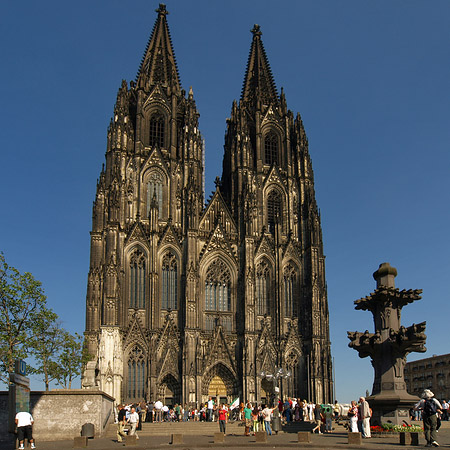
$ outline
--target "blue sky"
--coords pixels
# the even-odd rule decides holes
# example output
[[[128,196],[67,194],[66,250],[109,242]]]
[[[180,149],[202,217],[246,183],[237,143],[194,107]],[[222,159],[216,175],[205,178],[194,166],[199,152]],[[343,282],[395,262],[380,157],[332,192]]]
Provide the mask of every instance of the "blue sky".
[[[254,23],[261,24],[262,37],[278,89],[284,87],[289,109],[300,112],[308,135],[315,176],[317,201],[321,209],[330,312],[332,351],[335,361],[337,399],[348,401],[371,389],[373,374],[369,359],[359,359],[356,352],[347,347],[346,330],[373,330],[372,316],[367,312],[354,311],[353,301],[374,291],[373,271],[386,260],[398,269],[397,287],[424,289],[423,299],[405,308],[402,318],[404,326],[427,320],[427,354],[412,354],[408,360],[450,352],[445,338],[450,310],[448,287],[449,274],[450,62],[450,1],[270,1],[167,1],[168,19],[182,84],[186,90],[192,85],[200,116],[200,127],[206,143],[206,199],[213,188],[213,179],[221,173],[225,124],[233,100],[240,96]],[[43,283],[49,302],[71,332],[83,332],[92,202],[106,147],[106,132],[121,79],[134,79],[156,16],[157,1],[126,2],[113,0],[67,2],[29,1],[0,3],[0,42],[1,50],[0,95],[1,194],[0,247],[10,265],[31,273]]]

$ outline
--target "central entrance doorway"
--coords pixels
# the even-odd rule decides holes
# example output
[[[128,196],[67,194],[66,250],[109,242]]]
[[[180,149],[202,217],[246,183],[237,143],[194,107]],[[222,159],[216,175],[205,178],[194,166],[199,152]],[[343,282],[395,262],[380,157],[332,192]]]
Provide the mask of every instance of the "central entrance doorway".
[[[215,375],[211,380],[208,390],[208,397],[216,398],[217,403],[228,403],[227,393],[227,389],[225,384],[223,380],[219,375]]]

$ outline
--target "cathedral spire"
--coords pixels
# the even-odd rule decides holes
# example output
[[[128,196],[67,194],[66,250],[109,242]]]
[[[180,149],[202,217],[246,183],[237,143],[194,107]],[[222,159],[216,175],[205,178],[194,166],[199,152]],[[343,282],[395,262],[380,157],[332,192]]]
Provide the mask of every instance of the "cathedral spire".
[[[170,87],[176,92],[181,92],[179,77],[174,53],[169,30],[166,17],[168,13],[165,4],[160,4],[156,11],[158,15],[145,51],[137,76],[137,87],[148,90],[152,86],[159,84],[165,87]]]
[[[259,25],[255,24],[252,30],[253,37],[241,96],[241,99],[245,102],[253,104],[258,100],[265,104],[278,103],[278,97],[275,83],[268,60],[261,38],[262,33]]]

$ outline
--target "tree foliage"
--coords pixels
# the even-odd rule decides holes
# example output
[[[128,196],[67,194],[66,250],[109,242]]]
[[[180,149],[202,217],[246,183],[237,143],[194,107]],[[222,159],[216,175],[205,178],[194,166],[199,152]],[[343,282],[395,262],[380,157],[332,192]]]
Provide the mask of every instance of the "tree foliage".
[[[57,314],[47,307],[46,299],[40,283],[29,273],[20,274],[18,270],[8,265],[3,254],[0,252],[0,381],[9,384],[9,373],[14,371],[15,359],[31,357],[33,365],[28,364],[30,374],[41,375],[47,391],[51,382],[56,381],[60,386],[70,389],[73,380],[79,376],[85,363],[90,359],[83,345],[83,337],[76,333],[72,335],[61,327]]]
[[[46,299],[40,283],[29,273],[20,274],[18,270],[8,265],[3,254],[0,252],[0,380],[8,384],[9,380],[8,372],[14,372],[14,361],[18,358],[26,358],[28,342],[35,332],[35,325],[41,323],[49,313],[46,303]]]

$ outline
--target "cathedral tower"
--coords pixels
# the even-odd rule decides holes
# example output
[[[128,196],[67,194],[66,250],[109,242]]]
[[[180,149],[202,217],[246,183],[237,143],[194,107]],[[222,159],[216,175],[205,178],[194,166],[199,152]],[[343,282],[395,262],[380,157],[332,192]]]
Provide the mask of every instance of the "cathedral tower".
[[[274,372],[278,366],[292,372],[280,385],[282,395],[307,397],[321,402],[331,401],[332,383],[328,315],[320,218],[315,200],[313,176],[307,141],[300,117],[288,110],[283,92],[278,96],[262,41],[259,27],[255,25],[241,100],[233,103],[231,116],[227,124],[222,178],[218,180],[212,198],[204,205],[203,172],[204,151],[192,89],[187,93],[182,89],[168,27],[166,8],[162,3],[157,10],[158,15],[135,82],[122,82],[108,131],[106,165],[101,171],[94,203],[86,308],[86,344],[93,359],[88,365],[82,383],[84,388],[98,387],[120,401],[161,400],[169,404],[180,402],[194,404],[204,401],[211,395],[230,402],[239,395],[242,400],[268,400],[275,392],[275,385],[260,373]]]

